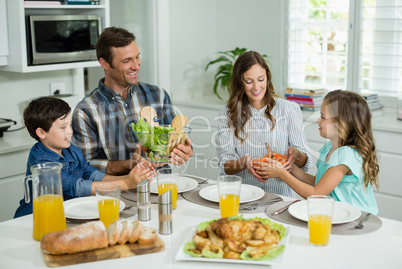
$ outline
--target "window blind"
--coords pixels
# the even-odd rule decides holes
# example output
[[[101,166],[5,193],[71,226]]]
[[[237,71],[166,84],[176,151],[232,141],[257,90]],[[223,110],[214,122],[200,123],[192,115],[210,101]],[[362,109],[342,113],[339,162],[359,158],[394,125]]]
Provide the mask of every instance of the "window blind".
[[[360,31],[361,43],[359,65],[360,72],[359,75],[359,90],[364,93],[377,93],[384,96],[395,96],[399,93],[402,94],[402,0],[363,0],[361,7]]]
[[[402,0],[288,0],[288,24],[287,43],[288,47],[286,67],[286,78],[285,87],[302,88],[322,88],[329,90],[341,88],[357,91],[363,93],[376,93],[383,96],[395,96],[402,93]]]

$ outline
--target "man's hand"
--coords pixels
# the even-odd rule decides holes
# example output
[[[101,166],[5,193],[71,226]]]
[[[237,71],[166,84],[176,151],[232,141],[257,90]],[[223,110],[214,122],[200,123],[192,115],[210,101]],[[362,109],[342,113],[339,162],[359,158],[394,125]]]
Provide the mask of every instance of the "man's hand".
[[[193,151],[191,146],[192,142],[193,141],[189,138],[187,139],[186,140],[184,144],[181,144],[177,146],[177,147],[173,149],[170,155],[171,159],[171,163],[175,165],[179,165],[183,164],[188,161],[193,154]]]

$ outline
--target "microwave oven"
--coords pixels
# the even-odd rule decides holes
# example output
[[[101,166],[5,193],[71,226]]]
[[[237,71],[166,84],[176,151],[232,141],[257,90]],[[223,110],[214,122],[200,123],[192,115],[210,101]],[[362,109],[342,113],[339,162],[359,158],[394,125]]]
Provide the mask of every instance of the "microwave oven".
[[[96,53],[96,43],[101,30],[101,16],[95,15],[73,15],[35,16],[28,16],[27,23],[27,33],[28,65],[35,65],[61,63],[80,61],[90,61],[97,60]]]

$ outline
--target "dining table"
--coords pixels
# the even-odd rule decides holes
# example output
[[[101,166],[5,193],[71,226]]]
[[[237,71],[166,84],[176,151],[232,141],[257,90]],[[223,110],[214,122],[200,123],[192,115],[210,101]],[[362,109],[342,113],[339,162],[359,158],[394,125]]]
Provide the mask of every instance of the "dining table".
[[[312,246],[309,242],[309,233],[306,227],[281,222],[274,219],[265,210],[249,210],[241,213],[244,218],[260,217],[270,219],[283,225],[287,228],[287,243],[284,249],[282,262],[278,264],[256,265],[252,263],[244,264],[239,263],[235,260],[224,262],[198,259],[185,261],[176,259],[178,252],[182,251],[183,244],[198,224],[209,220],[221,218],[219,209],[196,203],[184,198],[183,193],[178,196],[177,209],[173,210],[172,221],[173,232],[168,235],[159,234],[158,203],[151,204],[151,220],[142,222],[144,226],[155,228],[164,245],[164,251],[121,258],[115,258],[64,266],[60,268],[101,269],[124,268],[229,268],[259,268],[263,267],[278,268],[307,268],[311,269],[334,268],[381,268],[385,269],[402,268],[402,222],[386,218],[378,218],[381,222],[381,227],[371,232],[352,234],[331,234],[328,246]],[[26,269],[35,268],[47,268],[39,242],[32,239],[33,214],[6,221],[0,223],[0,268],[8,269],[22,268]],[[120,220],[137,220],[135,202],[120,213]],[[284,202],[292,202],[295,198],[280,196]],[[68,227],[80,224],[68,221]],[[273,207],[268,205],[263,208]]]

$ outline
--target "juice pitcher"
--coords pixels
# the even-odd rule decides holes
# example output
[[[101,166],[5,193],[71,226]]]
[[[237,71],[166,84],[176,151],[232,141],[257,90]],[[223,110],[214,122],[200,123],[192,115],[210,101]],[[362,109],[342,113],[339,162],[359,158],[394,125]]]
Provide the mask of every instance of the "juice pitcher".
[[[31,166],[31,171],[32,175],[28,176],[24,179],[25,193],[25,199],[26,203],[30,203],[30,198],[28,182],[32,180],[33,217],[33,238],[39,242],[45,234],[51,232],[60,231],[66,229],[66,221],[64,212],[62,187],[61,178],[61,172],[62,164],[55,162],[48,162]]]

